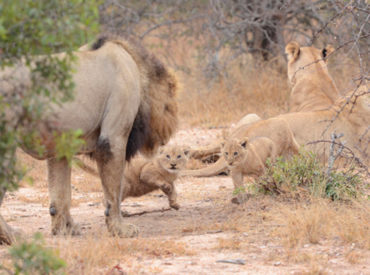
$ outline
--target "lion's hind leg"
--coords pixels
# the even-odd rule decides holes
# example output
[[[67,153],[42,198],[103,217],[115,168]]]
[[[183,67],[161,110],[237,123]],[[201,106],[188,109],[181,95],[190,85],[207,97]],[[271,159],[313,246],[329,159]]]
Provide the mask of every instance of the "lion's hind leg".
[[[49,196],[50,196],[50,211],[52,227],[52,234],[56,235],[59,234],[70,234],[75,235],[81,233],[78,227],[73,221],[70,214],[71,196],[71,168],[66,159],[58,160],[54,158],[47,161],[48,165]]]
[[[104,193],[106,206],[105,214],[106,218],[105,217],[106,224],[110,233],[122,237],[134,237],[138,235],[138,230],[133,224],[125,224],[123,220],[120,208],[121,198],[123,190],[125,184],[127,184],[123,174],[125,163],[125,150],[123,147],[126,143],[122,141],[115,144],[113,144],[109,138],[104,138],[100,137],[98,141],[96,155],[95,155]],[[120,140],[119,138],[115,140]]]
[[[292,140],[291,143],[290,150],[292,154],[298,154],[300,149],[300,146],[296,140],[292,132],[292,138],[291,136]]]

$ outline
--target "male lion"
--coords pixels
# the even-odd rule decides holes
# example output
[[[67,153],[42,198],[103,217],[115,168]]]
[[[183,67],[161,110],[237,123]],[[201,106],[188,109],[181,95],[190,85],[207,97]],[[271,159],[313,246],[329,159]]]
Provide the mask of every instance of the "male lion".
[[[155,190],[161,189],[168,197],[170,207],[178,210],[180,207],[177,201],[177,193],[173,182],[177,179],[179,171],[184,168],[187,162],[187,158],[188,150],[177,146],[170,146],[160,150],[160,154],[151,160],[140,157],[133,159],[127,166],[124,172],[125,178],[127,183],[122,190],[122,201],[128,197],[139,197]]]
[[[40,124],[43,140],[47,150],[42,157],[30,149],[24,150],[37,159],[47,159],[50,202],[50,211],[53,234],[63,233],[78,234],[78,228],[74,223],[70,214],[71,194],[71,168],[66,159],[56,159],[55,154],[54,133],[60,133],[64,131],[82,129],[85,144],[80,153],[89,154],[96,160],[106,201],[105,219],[108,230],[115,235],[130,237],[138,234],[135,226],[123,222],[120,209],[121,193],[126,184],[123,177],[125,163],[140,150],[144,153],[149,154],[167,142],[176,129],[178,121],[176,96],[178,84],[175,76],[154,56],[137,44],[130,43],[118,37],[108,36],[102,36],[93,44],[89,50],[77,51],[74,54],[77,60],[73,68],[73,79],[75,84],[74,99],[61,105],[52,105],[52,111]]]
[[[292,87],[289,102],[290,112],[303,111],[308,111],[321,110],[330,107],[340,95],[333,80],[329,74],[327,67],[327,58],[334,50],[333,46],[327,45],[324,49],[320,50],[314,47],[302,47],[296,42],[291,42],[286,45],[285,52],[287,54],[288,62],[288,77]]]

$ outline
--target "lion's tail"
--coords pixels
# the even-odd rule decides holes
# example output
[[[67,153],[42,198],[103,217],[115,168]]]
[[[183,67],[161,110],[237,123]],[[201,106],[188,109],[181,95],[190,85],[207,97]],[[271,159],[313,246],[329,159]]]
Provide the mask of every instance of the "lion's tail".
[[[206,167],[201,169],[191,170],[186,170],[180,171],[180,176],[184,176],[203,177],[207,177],[216,176],[222,173],[226,173],[228,170],[227,164],[223,158],[219,158],[217,162],[210,165]]]

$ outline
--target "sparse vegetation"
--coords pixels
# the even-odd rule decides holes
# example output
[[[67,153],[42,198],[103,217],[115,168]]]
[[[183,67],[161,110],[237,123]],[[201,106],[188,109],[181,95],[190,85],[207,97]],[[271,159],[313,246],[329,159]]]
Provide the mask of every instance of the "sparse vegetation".
[[[46,241],[30,238],[30,231],[48,232],[46,165],[20,153],[19,160],[34,168],[29,173],[34,179],[34,186],[41,195],[31,196],[17,193],[5,199],[5,221],[25,226],[28,241],[13,247],[10,254],[4,246],[0,252],[0,260],[12,275],[16,271],[12,258],[24,274],[46,274],[65,271],[69,274],[110,274],[115,267],[122,267],[124,274],[153,273],[178,273],[182,269],[186,273],[207,271],[216,273],[239,270],[249,272],[237,266],[223,264],[221,270],[213,263],[219,255],[244,257],[250,268],[259,268],[260,273],[328,274],[346,272],[353,274],[368,271],[367,263],[370,255],[370,212],[368,200],[362,201],[363,196],[369,195],[369,187],[363,184],[365,180],[354,166],[345,171],[333,169],[329,177],[313,153],[303,152],[289,160],[278,159],[275,163],[270,162],[266,175],[257,182],[233,192],[259,192],[259,196],[252,196],[245,204],[236,206],[230,203],[233,187],[226,177],[179,181],[179,195],[183,208],[176,212],[172,211],[129,218],[141,227],[144,234],[134,240],[113,238],[88,226],[93,222],[103,227],[100,219],[103,215],[101,185],[98,179],[75,168],[72,175],[73,193],[72,205],[83,204],[78,210],[84,213],[78,217],[83,227],[83,236],[54,238],[45,235]],[[165,62],[175,68],[184,86],[179,96],[180,130],[201,127],[217,132],[219,127],[228,127],[247,113],[256,113],[265,119],[288,111],[287,104],[289,89],[283,57],[269,55],[269,63],[253,59],[252,48],[244,38],[249,38],[243,30],[234,27],[239,21],[228,21],[230,14],[223,14],[223,8],[243,1],[154,1],[149,0],[135,1],[103,1],[101,23],[104,29],[137,37]],[[331,42],[337,50],[328,62],[329,70],[342,94],[352,89],[359,81],[368,78],[368,42],[369,31],[364,24],[368,24],[368,5],[363,1],[298,1],[310,5],[323,4],[318,11],[323,20],[308,29],[295,29],[300,35],[289,33],[288,39],[301,39],[306,46],[307,31],[315,46]],[[215,11],[226,18],[211,40],[205,22],[209,18],[216,28],[216,18],[202,15],[209,2],[220,7]],[[156,194],[152,196],[138,198],[124,205],[136,210],[143,207],[160,206],[163,198]],[[26,50],[28,38],[38,47],[37,53],[44,53],[45,46],[51,52],[56,51],[51,40],[28,36],[26,40],[17,37]],[[3,149],[14,148],[14,135],[0,137],[0,169],[12,155],[3,153]],[[4,32],[13,29],[23,13],[13,17],[13,21],[4,28],[0,19],[0,43]],[[55,25],[55,20],[45,17],[48,21],[46,27],[54,31],[53,38],[58,38],[59,27],[64,27],[62,23]],[[18,181],[23,174],[23,170],[18,174],[6,174],[7,180],[0,174],[0,183],[10,180]],[[79,38],[82,44],[94,28],[95,22],[87,27],[79,26],[87,32]],[[0,5],[0,11],[13,11],[9,7],[20,1],[7,1]],[[71,142],[66,137],[60,151],[64,157],[72,156],[63,146]],[[275,45],[274,53],[281,51],[284,44],[280,39]],[[16,51],[16,47],[7,48],[0,44],[0,57],[10,49]],[[293,0],[283,12],[296,11]],[[335,9],[337,14],[325,10],[325,3]],[[205,78],[203,73],[217,75],[214,79]],[[6,125],[0,123],[0,133],[7,131]],[[186,137],[177,137],[176,142],[186,142]],[[12,169],[17,163],[11,159],[8,167]],[[29,23],[25,30],[34,29],[36,25]],[[29,225],[37,220],[40,228]],[[36,1],[22,2],[25,7]],[[35,13],[32,21],[42,17]],[[257,33],[264,30],[261,24],[257,29]],[[266,17],[271,19],[272,14],[266,12]],[[253,1],[258,4],[270,1]],[[334,39],[331,30],[338,34]],[[234,14],[243,10],[233,9]],[[234,48],[242,49],[235,54]],[[24,178],[20,186],[26,185]],[[251,15],[244,9],[244,15]],[[296,24],[294,18],[289,24]],[[70,45],[72,40],[64,39]],[[282,1],[272,1],[280,5]],[[23,12],[31,11],[24,7]],[[23,50],[16,54],[25,54]]]
[[[12,259],[12,267],[8,268],[5,267],[0,264],[0,268],[10,274],[22,274],[26,275],[37,274],[42,274],[46,275],[51,274],[64,274],[63,269],[66,265],[66,263],[56,255],[55,251],[49,248],[45,247],[45,242],[41,234],[39,233],[34,235],[33,240],[21,242],[15,245],[8,250]]]
[[[347,205],[330,203],[326,200],[318,199],[309,204],[293,205],[286,204],[286,205],[281,204],[270,213],[273,220],[278,222],[281,226],[273,231],[272,235],[277,235],[288,249],[295,248],[308,244],[318,244],[331,239],[340,239],[342,243],[367,249],[370,247],[370,233],[369,222],[370,220],[369,207],[366,202],[354,205],[351,207]]]
[[[302,149],[299,155],[294,155],[290,160],[285,160],[281,157],[273,162],[268,160],[266,174],[258,180],[257,184],[261,186],[263,191],[273,194],[283,194],[295,198],[309,195],[308,196],[312,198],[316,197],[326,197],[335,200],[344,200],[357,198],[361,192],[363,185],[361,177],[356,171],[354,167],[346,171],[332,170],[328,176],[324,167],[314,153]]]

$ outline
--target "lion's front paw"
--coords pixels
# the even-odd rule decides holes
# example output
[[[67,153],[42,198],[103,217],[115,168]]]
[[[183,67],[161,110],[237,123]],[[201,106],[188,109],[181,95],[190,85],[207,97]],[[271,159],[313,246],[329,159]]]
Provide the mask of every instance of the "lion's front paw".
[[[180,209],[180,205],[178,203],[174,202],[175,203],[170,203],[170,207],[176,210],[179,210]]]
[[[114,236],[117,236],[125,238],[132,238],[138,236],[139,231],[137,227],[135,225],[131,224],[127,224],[120,221],[110,222],[107,221],[107,224],[109,232]]]
[[[72,236],[81,234],[81,230],[78,224],[74,223],[71,219],[67,219],[67,221],[62,221],[65,219],[62,219],[58,222],[53,223],[52,228],[52,234],[55,235],[60,235],[58,234],[65,235],[72,235]]]

